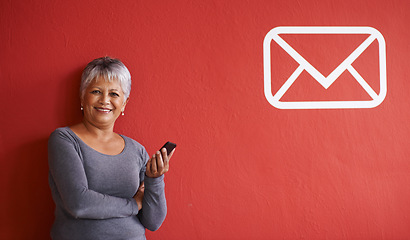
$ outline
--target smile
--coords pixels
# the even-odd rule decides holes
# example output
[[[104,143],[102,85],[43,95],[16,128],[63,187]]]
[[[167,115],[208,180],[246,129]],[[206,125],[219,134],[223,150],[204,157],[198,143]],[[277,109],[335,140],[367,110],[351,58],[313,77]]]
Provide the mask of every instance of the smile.
[[[112,111],[111,109],[102,108],[98,108],[96,107],[95,109],[100,112],[108,113]]]

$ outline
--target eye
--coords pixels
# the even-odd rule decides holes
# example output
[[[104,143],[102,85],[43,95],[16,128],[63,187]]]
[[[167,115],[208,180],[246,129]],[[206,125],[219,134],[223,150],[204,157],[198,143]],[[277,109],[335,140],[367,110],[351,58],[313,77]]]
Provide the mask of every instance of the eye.
[[[118,93],[112,92],[109,94],[113,97],[119,97],[120,95]]]
[[[92,93],[90,94],[98,94],[102,92],[98,90],[94,90],[90,92]]]

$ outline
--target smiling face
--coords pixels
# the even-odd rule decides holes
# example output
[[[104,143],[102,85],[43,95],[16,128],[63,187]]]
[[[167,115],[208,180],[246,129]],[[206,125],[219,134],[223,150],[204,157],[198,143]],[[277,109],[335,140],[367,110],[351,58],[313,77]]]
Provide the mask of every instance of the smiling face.
[[[115,80],[111,82],[107,81],[102,77],[100,77],[95,80],[91,82],[85,90],[83,96],[81,100],[82,107],[84,108],[84,120],[88,123],[99,128],[109,128],[114,126],[115,121],[119,116],[124,109],[126,104],[128,100],[125,97],[120,84]]]

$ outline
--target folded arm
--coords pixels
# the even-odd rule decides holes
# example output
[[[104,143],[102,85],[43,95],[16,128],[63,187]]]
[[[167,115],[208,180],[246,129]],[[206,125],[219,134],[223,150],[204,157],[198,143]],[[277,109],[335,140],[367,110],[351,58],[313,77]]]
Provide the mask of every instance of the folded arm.
[[[122,198],[100,193],[92,190],[88,188],[88,182],[82,161],[74,143],[69,137],[62,133],[57,131],[51,135],[49,141],[48,152],[50,175],[50,185],[53,191],[57,191],[57,201],[61,201],[62,208],[75,218],[102,219],[120,217],[127,217],[138,214],[138,206],[136,202],[133,198]]]

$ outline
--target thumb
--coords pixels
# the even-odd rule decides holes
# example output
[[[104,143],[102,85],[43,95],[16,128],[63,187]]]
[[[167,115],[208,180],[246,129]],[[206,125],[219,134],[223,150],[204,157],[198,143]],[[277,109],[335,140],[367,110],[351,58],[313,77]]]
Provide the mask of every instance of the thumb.
[[[168,156],[168,160],[170,160],[176,149],[174,148]]]

